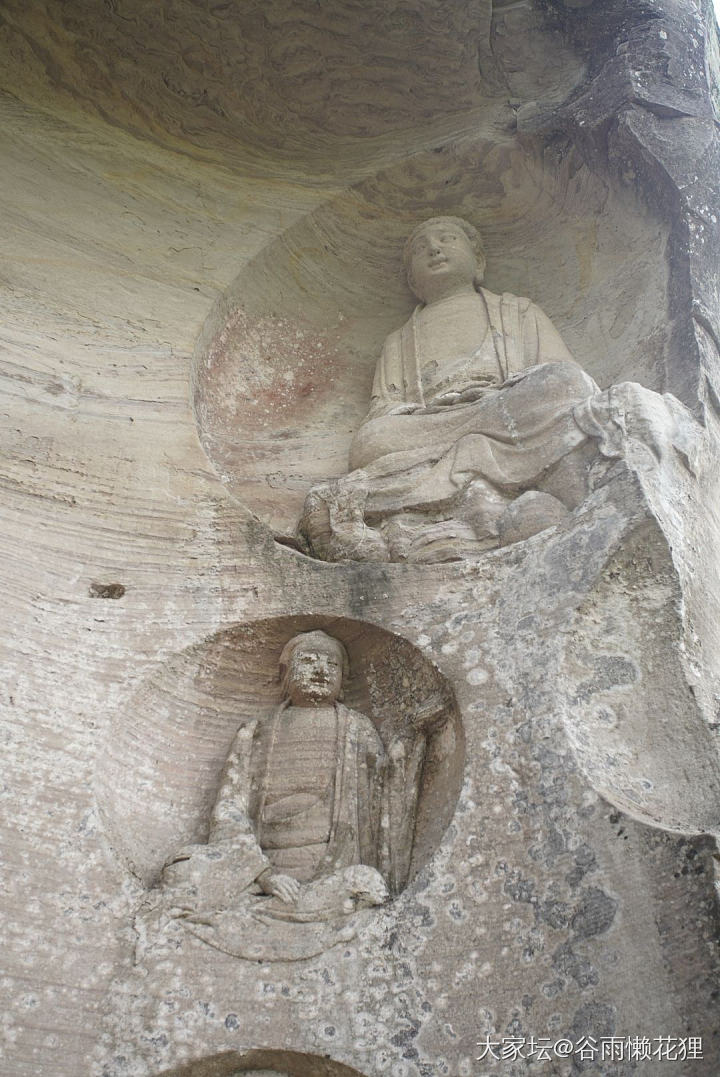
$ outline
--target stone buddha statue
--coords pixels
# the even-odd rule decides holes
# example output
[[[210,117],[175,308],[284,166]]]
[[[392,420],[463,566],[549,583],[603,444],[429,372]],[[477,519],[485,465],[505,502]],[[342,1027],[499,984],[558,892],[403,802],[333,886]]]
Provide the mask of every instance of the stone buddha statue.
[[[403,887],[409,870],[416,809],[427,737],[444,718],[444,701],[431,700],[386,748],[372,720],[342,704],[343,684],[350,666],[344,644],[320,630],[296,635],[284,647],[279,662],[284,701],[269,717],[244,724],[238,731],[226,762],[211,818],[207,842],[178,849],[165,866],[161,885],[178,915],[197,916],[207,926],[219,910],[240,915],[245,923],[249,913],[286,921],[311,922],[349,914],[359,908],[382,904]]]
[[[294,903],[299,897],[301,884],[359,863],[376,869],[383,864],[384,852],[381,831],[381,781],[386,751],[371,720],[341,705],[342,686],[350,665],[344,645],[321,631],[294,637],[282,651],[280,667],[285,702],[268,721],[258,724],[251,755],[249,814],[269,867],[256,879],[264,892]],[[217,835],[232,817],[232,802],[220,793],[213,817],[214,831]]]
[[[587,493],[587,472],[598,450],[577,418],[576,408],[600,390],[575,361],[547,316],[532,301],[509,294],[497,295],[481,286],[485,260],[478,234],[470,223],[454,217],[436,217],[419,224],[408,240],[403,254],[409,283],[420,302],[407,323],[387,338],[375,374],[370,410],[351,443],[349,475],[310,490],[298,531],[305,551],[324,560],[444,561],[521,539],[563,520]]]

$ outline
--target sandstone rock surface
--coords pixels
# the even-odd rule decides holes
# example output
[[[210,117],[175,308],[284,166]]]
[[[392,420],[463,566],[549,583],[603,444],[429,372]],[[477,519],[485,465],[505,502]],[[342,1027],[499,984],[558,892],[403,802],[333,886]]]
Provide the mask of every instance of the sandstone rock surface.
[[[12,1077],[140,1077],[274,1072],[299,1077],[475,1077],[478,1039],[508,1036],[703,1036],[704,1058],[686,1064],[691,1077],[717,1074],[718,922],[713,882],[720,811],[717,462],[720,327],[717,28],[705,0],[340,3],[216,4],[7,0],[0,18],[4,317],[0,337],[3,460],[4,716],[3,1072]],[[319,563],[275,542],[314,482],[343,471],[383,340],[413,309],[399,263],[402,240],[417,219],[438,213],[470,217],[486,238],[488,287],[537,300],[599,387],[632,380],[687,407],[686,446],[655,453],[632,437],[580,517],[471,562],[445,565]],[[339,636],[380,671],[351,687],[350,702],[382,726],[392,692],[404,699],[422,671],[451,687],[457,709],[435,756],[434,785],[417,809],[421,846],[407,886],[392,903],[362,911],[362,930],[309,958],[246,962],[176,930],[150,946],[134,920],[177,837],[200,835],[238,719],[273,696],[277,654],[293,633],[318,628]],[[553,1061],[556,1074],[654,1074],[662,1063]],[[517,1060],[486,1069],[512,1077],[537,1069]]]

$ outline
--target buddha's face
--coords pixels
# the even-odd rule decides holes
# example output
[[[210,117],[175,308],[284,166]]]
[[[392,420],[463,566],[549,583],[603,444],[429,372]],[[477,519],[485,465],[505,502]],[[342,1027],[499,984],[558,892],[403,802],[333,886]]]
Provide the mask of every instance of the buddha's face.
[[[456,292],[473,290],[478,268],[476,256],[469,238],[461,227],[448,223],[430,221],[413,239],[410,250],[408,279],[411,287],[417,296],[426,303]]]
[[[329,640],[327,644],[316,642],[298,645],[292,654],[288,669],[288,692],[291,703],[300,706],[309,706],[333,702],[339,698],[341,692],[343,679],[343,657],[340,649]]]

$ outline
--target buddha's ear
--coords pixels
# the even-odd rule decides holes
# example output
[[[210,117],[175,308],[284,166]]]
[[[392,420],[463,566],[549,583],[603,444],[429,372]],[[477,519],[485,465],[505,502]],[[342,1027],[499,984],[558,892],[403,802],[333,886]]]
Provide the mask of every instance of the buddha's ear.
[[[410,270],[408,268],[406,275],[406,281],[409,288],[412,293],[421,303],[425,302],[424,298],[420,295],[416,289],[415,282]]]
[[[477,257],[477,267],[474,279],[475,286],[478,287],[483,283],[486,265],[486,260],[484,254],[480,253]]]

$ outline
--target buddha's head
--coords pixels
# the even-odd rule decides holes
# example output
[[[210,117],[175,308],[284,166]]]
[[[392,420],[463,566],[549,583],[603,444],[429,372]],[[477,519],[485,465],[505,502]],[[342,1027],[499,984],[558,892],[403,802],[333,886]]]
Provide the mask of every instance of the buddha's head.
[[[342,698],[343,682],[349,671],[349,661],[346,649],[340,641],[321,631],[313,631],[297,635],[288,641],[281,654],[279,664],[279,674],[284,697],[297,706],[315,706],[332,703]]]
[[[405,245],[403,256],[409,287],[422,302],[427,303],[459,292],[475,290],[482,281],[485,267],[485,258],[479,233],[469,222],[457,217],[433,217],[414,228]]]

